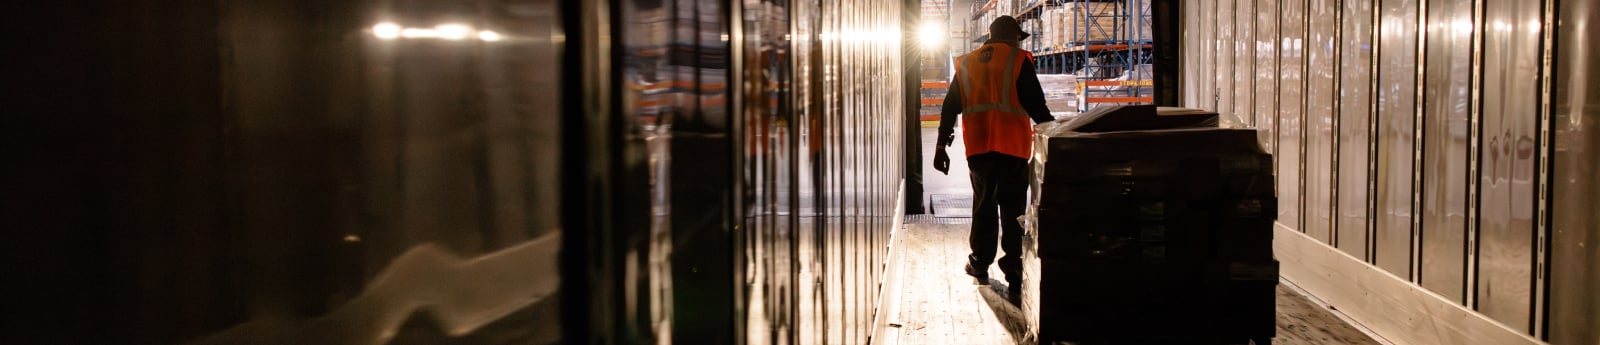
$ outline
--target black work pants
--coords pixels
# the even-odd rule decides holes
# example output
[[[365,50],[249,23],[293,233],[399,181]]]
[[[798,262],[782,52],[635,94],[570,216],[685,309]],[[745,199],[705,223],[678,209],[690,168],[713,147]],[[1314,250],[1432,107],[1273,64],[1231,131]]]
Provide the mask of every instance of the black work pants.
[[[1018,284],[1021,278],[1021,237],[1023,230],[1018,219],[1025,211],[1028,160],[995,152],[990,152],[967,157],[974,192],[971,231],[968,237],[972,252],[969,256],[969,262],[975,269],[984,270],[995,260],[997,235],[1004,256],[999,259],[999,266],[1009,284]]]

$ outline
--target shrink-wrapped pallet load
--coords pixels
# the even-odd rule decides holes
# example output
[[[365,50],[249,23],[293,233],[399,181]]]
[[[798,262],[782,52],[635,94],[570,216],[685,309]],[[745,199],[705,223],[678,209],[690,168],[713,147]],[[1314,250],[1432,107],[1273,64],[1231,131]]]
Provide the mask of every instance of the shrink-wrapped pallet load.
[[[1150,106],[1105,107],[1065,122],[1058,121],[1042,127],[1035,137],[1029,208],[1024,218],[1024,271],[1022,309],[1039,342],[1070,341],[1093,343],[1230,344],[1265,341],[1275,336],[1277,267],[1272,251],[1272,230],[1277,211],[1270,155],[1261,149],[1253,129],[1216,128],[1217,113]]]

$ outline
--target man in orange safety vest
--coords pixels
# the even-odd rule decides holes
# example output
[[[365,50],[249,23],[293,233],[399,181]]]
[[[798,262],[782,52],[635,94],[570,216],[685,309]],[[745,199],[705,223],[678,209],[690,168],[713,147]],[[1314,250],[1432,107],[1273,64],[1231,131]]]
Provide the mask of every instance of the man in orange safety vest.
[[[988,284],[988,266],[994,260],[997,236],[1005,255],[997,262],[1008,283],[1007,298],[1015,304],[1020,296],[1021,264],[1020,239],[1023,230],[1018,220],[1024,213],[1028,166],[1032,151],[1033,124],[1054,121],[1047,106],[1031,53],[1018,48],[1019,42],[1029,36],[1012,16],[1001,16],[990,24],[990,39],[977,49],[956,59],[957,70],[943,104],[934,167],[947,175],[950,159],[944,149],[953,143],[956,118],[960,113],[963,137],[974,195],[969,242],[971,250],[965,272],[984,284]]]

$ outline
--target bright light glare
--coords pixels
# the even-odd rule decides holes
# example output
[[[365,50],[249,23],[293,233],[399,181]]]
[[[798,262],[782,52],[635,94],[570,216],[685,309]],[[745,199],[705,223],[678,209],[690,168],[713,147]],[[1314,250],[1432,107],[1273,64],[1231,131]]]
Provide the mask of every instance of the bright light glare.
[[[470,26],[462,24],[441,24],[432,28],[412,27],[405,27],[395,23],[385,22],[374,25],[371,29],[374,36],[383,40],[392,40],[401,38],[408,39],[439,39],[457,41],[461,40],[474,39],[485,42],[497,42],[505,39],[504,35],[491,30],[475,30]]]
[[[459,40],[467,38],[472,32],[471,28],[464,25],[456,24],[445,24],[437,26],[434,30],[438,31],[438,37],[448,40]]]
[[[400,37],[402,29],[399,25],[392,23],[381,23],[376,25],[372,29],[373,33],[378,39],[391,40]]]
[[[411,28],[405,28],[400,32],[400,36],[406,38],[432,38],[439,37],[439,32],[433,29]]]
[[[1461,20],[1453,22],[1452,26],[1454,30],[1459,34],[1463,35],[1472,33],[1474,29],[1472,21]]]
[[[502,36],[496,32],[490,31],[484,30],[486,31],[478,31],[478,38],[483,41],[490,42],[494,42],[502,40]]]
[[[901,37],[901,32],[897,30],[880,30],[874,32],[875,36],[879,42],[890,43],[896,42],[900,41]]]
[[[937,48],[944,44],[945,37],[944,33],[945,29],[940,23],[928,22],[922,24],[918,33],[918,40],[922,47],[927,48]]]

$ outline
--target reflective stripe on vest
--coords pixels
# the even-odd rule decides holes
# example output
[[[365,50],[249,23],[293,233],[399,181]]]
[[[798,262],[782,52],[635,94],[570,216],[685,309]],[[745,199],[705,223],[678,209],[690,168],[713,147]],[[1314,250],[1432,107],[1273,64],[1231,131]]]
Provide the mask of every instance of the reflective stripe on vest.
[[[1005,57],[1006,65],[1003,71],[1003,80],[999,86],[1001,89],[1000,98],[993,103],[978,103],[970,102],[973,98],[971,84],[972,72],[978,70],[975,64],[982,63],[972,55],[990,46],[987,44],[962,59],[962,77],[961,86],[963,106],[963,113],[968,114],[997,110],[1008,113],[1026,116],[1026,111],[1013,104],[1017,104],[1015,88],[1016,78],[1018,74],[1016,63],[1019,59],[1018,54],[1022,50],[1013,48],[1004,49],[1008,53]],[[992,56],[992,61],[1000,56]],[[997,54],[1002,49],[995,49]]]
[[[963,141],[965,145],[967,156],[995,152],[1026,159],[1030,157],[1033,141],[1032,120],[1020,103],[1016,91],[1016,84],[1021,63],[1030,63],[1031,56],[1025,51],[1002,43],[991,43],[958,58],[958,80],[962,102]]]

